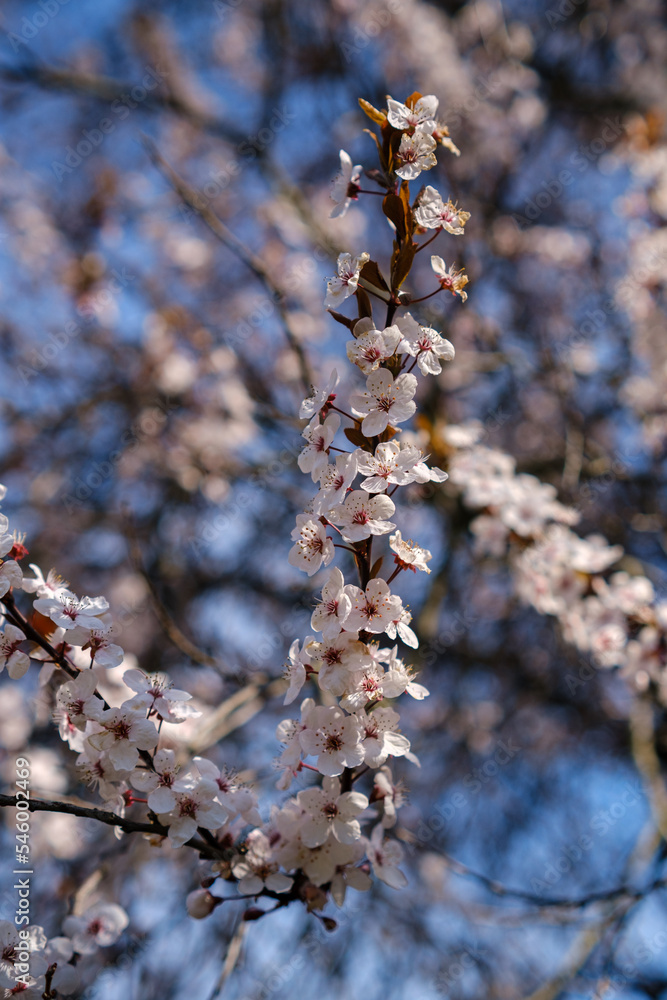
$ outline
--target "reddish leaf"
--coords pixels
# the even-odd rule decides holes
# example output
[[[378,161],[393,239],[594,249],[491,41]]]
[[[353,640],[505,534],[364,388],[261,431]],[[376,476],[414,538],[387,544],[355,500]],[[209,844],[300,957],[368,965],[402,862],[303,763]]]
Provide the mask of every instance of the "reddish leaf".
[[[370,298],[366,291],[360,286],[358,285],[356,293],[359,315],[359,319],[366,318],[372,319],[372,306]],[[353,329],[354,321],[350,328]]]
[[[406,227],[405,207],[403,199],[394,193],[388,193],[383,200],[383,211],[385,215],[394,225],[397,233],[401,242],[405,240],[407,232]]]
[[[384,556],[380,556],[373,565],[370,572],[369,579],[373,579],[377,577],[380,571],[383,561]]]
[[[386,166],[386,157],[381,144],[376,134],[368,129],[362,130],[367,133],[371,137],[375,143],[377,147],[380,161],[384,169]]]
[[[405,218],[405,224],[408,236],[411,237],[414,230],[414,224],[412,212],[410,205],[410,195],[409,182],[403,179],[400,189],[400,199],[404,208]]]
[[[347,428],[344,430],[344,434],[350,442],[356,446],[368,451],[372,454],[373,450],[372,444],[369,441],[362,433],[356,425],[354,428]]]
[[[338,322],[345,326],[351,330],[357,321],[356,319],[347,317],[329,308],[328,311],[333,318]]]
[[[397,433],[397,429],[389,425],[378,437],[378,441],[382,443],[390,441]]]
[[[394,256],[392,259],[392,283],[394,291],[397,291],[405,280],[410,272],[417,248],[411,241],[407,241]]]
[[[377,263],[371,260],[365,263],[360,273],[360,277],[373,286],[384,291],[390,291],[389,287],[381,272]]]

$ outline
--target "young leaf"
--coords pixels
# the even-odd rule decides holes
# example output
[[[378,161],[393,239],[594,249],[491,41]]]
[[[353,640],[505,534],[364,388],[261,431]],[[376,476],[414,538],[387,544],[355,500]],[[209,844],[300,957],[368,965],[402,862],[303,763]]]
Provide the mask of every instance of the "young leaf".
[[[384,112],[380,111],[364,99],[360,98],[359,97],[358,102],[361,108],[369,118],[379,124],[383,124],[386,120],[386,115]]]
[[[380,271],[377,263],[371,260],[366,262],[362,268],[359,276],[364,279],[370,285],[388,292],[390,288]]]
[[[382,566],[383,561],[384,557],[380,556],[372,566],[369,576],[369,579],[374,579],[379,573]]]
[[[369,296],[361,286],[357,286],[356,295],[359,314],[359,319],[366,318],[370,318],[372,321],[372,304]],[[354,324],[353,322],[351,329],[353,328]]]
[[[407,277],[410,272],[417,248],[416,246],[410,239],[395,253],[392,259],[392,283],[394,291],[398,290]]]
[[[400,242],[404,241],[407,235],[406,224],[405,207],[402,198],[395,194],[389,192],[383,200],[383,211],[385,215],[395,226]]]
[[[344,433],[348,440],[354,445],[372,453],[373,453],[373,448],[370,442],[362,433],[359,428],[355,426],[354,428],[345,428]]]
[[[386,161],[383,151],[383,149],[377,136],[374,132],[368,129],[362,130],[372,138],[376,145],[381,163],[384,169]]]
[[[410,195],[409,182],[403,179],[400,189],[400,199],[404,207],[405,219],[405,226],[408,234],[411,238],[414,230],[414,223],[412,211],[410,205]]]

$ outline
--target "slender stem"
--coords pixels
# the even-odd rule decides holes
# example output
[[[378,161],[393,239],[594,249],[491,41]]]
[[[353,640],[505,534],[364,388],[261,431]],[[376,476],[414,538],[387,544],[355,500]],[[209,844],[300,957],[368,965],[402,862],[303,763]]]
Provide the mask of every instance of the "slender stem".
[[[417,247],[416,253],[422,250],[435,240],[442,230],[442,227],[439,227],[436,231],[432,237],[422,244]]]
[[[404,566],[398,565],[394,572],[393,572],[389,578],[388,578],[387,582],[388,586],[402,570]]]
[[[425,296],[416,299],[412,299],[410,302],[411,306],[416,303],[422,302],[432,297],[442,291],[442,286],[439,286],[436,290],[429,294]]]
[[[338,544],[339,543],[334,543],[334,548],[337,548],[349,551],[350,552],[354,555],[356,556],[357,554],[356,550],[352,548],[349,546]]]
[[[384,197],[386,196],[386,192],[380,191],[373,191],[365,189],[358,188],[357,193],[374,195]]]
[[[330,408],[334,410],[347,418],[356,422],[356,418],[355,418],[350,414],[343,410],[333,404],[330,404]],[[339,449],[334,449],[337,450]]]

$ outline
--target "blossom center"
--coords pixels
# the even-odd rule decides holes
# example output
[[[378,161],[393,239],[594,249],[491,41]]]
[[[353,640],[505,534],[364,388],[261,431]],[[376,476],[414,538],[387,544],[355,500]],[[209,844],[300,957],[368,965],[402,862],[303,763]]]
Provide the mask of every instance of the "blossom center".
[[[385,412],[389,412],[389,411],[395,402],[395,397],[384,395],[377,397],[377,407]]]
[[[116,723],[106,727],[109,732],[112,733],[117,740],[124,740],[130,738],[131,729],[130,724],[122,720],[121,720]]]
[[[181,801],[179,811],[179,815],[182,817],[189,817],[195,819],[197,812],[197,803],[192,798],[188,798]]]

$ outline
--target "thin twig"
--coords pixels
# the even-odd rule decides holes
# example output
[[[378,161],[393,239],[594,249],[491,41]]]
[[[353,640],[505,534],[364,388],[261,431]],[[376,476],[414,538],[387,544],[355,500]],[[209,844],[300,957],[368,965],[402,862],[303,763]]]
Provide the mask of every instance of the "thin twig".
[[[181,178],[164,159],[151,139],[142,134],[142,142],[151,160],[169,182],[182,201],[195,211],[215,236],[245,264],[263,284],[275,302],[281,319],[288,344],[297,357],[302,382],[306,395],[310,392],[313,380],[305,353],[290,325],[285,304],[285,294],[271,276],[259,258],[236,237],[209,207],[202,195]]]

